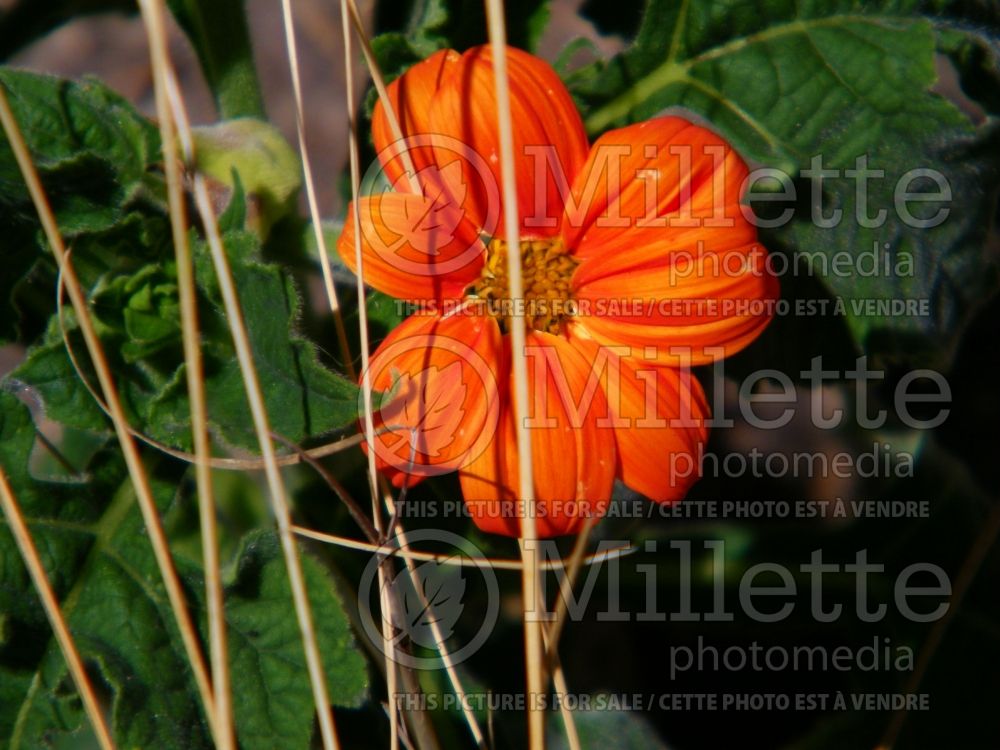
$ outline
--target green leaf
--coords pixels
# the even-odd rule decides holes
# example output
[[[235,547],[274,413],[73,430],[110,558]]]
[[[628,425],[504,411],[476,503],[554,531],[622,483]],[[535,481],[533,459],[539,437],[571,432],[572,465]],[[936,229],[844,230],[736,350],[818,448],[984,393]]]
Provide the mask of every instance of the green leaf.
[[[96,241],[93,251],[86,242],[80,245],[81,278],[88,281],[93,314],[132,425],[149,436],[186,450],[190,448],[190,412],[183,366],[174,266],[171,260],[142,263],[141,252],[121,258]],[[258,237],[250,232],[232,231],[224,236],[273,430],[296,442],[354,423],[358,406],[356,385],[321,365],[314,345],[296,332],[301,302],[289,273],[259,261]],[[257,438],[246,399],[244,384],[205,242],[193,238],[199,290],[206,391],[213,434],[224,445],[256,450]],[[42,342],[30,350],[25,360],[8,378],[36,390],[50,418],[80,429],[105,430],[108,424],[73,367],[63,343],[61,331],[53,319]],[[70,343],[89,383],[98,383],[71,311],[66,312]],[[103,262],[114,264],[102,271]]]
[[[197,0],[169,0],[168,4],[179,24],[186,32],[197,53],[207,82],[214,95],[221,119],[256,117],[264,117],[264,105],[253,57],[252,45],[246,16],[244,0],[214,0],[208,3]]]
[[[996,288],[996,269],[984,247],[1000,184],[996,129],[990,121],[976,128],[956,107],[930,89],[936,81],[935,56],[938,28],[956,34],[962,19],[944,13],[920,16],[915,2],[852,3],[832,0],[798,3],[770,0],[752,7],[723,1],[678,3],[650,0],[635,42],[615,59],[583,68],[569,78],[572,91],[584,105],[588,130],[595,134],[611,127],[648,118],[670,108],[684,108],[720,131],[748,160],[781,169],[795,178],[819,154],[824,168],[840,170],[839,178],[828,178],[823,184],[823,211],[842,210],[844,219],[831,230],[814,225],[810,217],[809,180],[798,183],[798,210],[792,222],[763,234],[766,245],[819,257],[829,269],[837,254],[846,254],[856,269],[861,254],[889,256],[894,272],[872,276],[818,269],[815,276],[848,304],[844,316],[857,347],[882,357],[940,366],[950,359],[952,344],[972,313]],[[936,169],[950,185],[954,209],[945,221],[934,228],[914,228],[894,210],[894,192],[900,182],[911,192],[936,193],[937,188],[928,178],[909,184],[908,172],[920,168]],[[927,300],[928,315],[889,315],[851,306],[879,299]],[[868,170],[882,170],[882,176],[869,178],[868,205],[857,202],[857,181],[844,171],[858,168],[857,158],[866,157]],[[868,228],[854,218],[859,211],[887,210],[885,223]],[[919,219],[935,215],[942,202],[909,205]]]
[[[0,461],[31,529],[57,594],[64,594],[72,582],[75,572],[91,543],[90,527],[99,518],[107,504],[107,498],[121,480],[121,462],[104,451],[88,466],[77,467],[82,471],[87,468],[90,481],[85,485],[78,483],[43,483],[33,481],[29,466],[30,458],[36,443],[35,427],[28,408],[13,395],[0,389]],[[35,627],[44,622],[44,616],[37,601],[22,594],[32,586],[20,562],[20,556],[7,530],[5,519],[0,528],[0,612],[4,613],[4,636],[0,640],[0,654],[17,656],[19,648],[23,647],[21,626]]]
[[[231,174],[231,186],[228,204],[223,212],[218,216],[218,224],[220,232],[224,234],[228,232],[247,228],[250,208],[244,186],[238,171],[234,170]]]
[[[252,534],[246,539],[237,564],[235,581],[227,588],[227,614],[236,724],[241,747],[268,750],[275,747],[308,748],[313,731],[314,711],[310,684],[285,566],[277,536],[270,532]],[[356,647],[343,606],[329,576],[312,557],[302,554],[302,563],[331,701],[338,706],[359,706],[367,694],[368,677],[365,661]]]
[[[235,283],[240,293],[242,309],[273,430],[292,440],[300,441],[309,436],[320,435],[353,423],[357,416],[358,402],[356,385],[321,365],[314,345],[296,333],[295,326],[299,318],[301,302],[290,276],[276,266],[261,264],[252,254],[256,247],[256,236],[245,233],[231,233],[226,237]],[[247,447],[255,446],[256,442],[245,399],[243,384],[221,303],[214,290],[214,273],[206,273],[207,259],[199,249],[199,282],[211,302],[211,309],[205,312],[203,326],[212,343],[206,354],[206,391],[211,408],[210,417],[228,441]],[[185,429],[186,393],[180,396],[177,388],[171,388],[155,401],[150,420],[156,422],[180,411],[180,430]],[[166,436],[171,430],[162,425]]]
[[[111,692],[111,718],[116,738],[121,746],[153,746],[178,749],[208,747],[205,727],[201,719],[190,674],[173,631],[173,619],[128,481],[113,491],[112,486],[123,478],[122,461],[110,453],[89,468],[95,480],[70,489],[33,481],[28,474],[28,456],[35,440],[29,411],[11,395],[0,392],[0,460],[7,471],[74,637],[98,685]],[[12,539],[4,528],[0,537],[1,609],[9,614],[13,636],[0,654],[0,682],[26,687],[16,699],[10,695],[0,710],[0,725],[12,749],[51,747],[61,733],[74,732],[84,721],[80,704],[59,649],[50,636]],[[154,479],[154,490],[165,506],[175,496],[175,484]]]
[[[77,83],[49,76],[0,67],[0,79],[33,158],[43,178],[64,232],[68,234],[105,227],[119,217],[124,204],[134,198],[145,181],[148,166],[158,158],[159,138],[157,130],[120,96],[94,80]],[[5,137],[0,142],[0,205],[33,215],[26,188]],[[87,207],[99,213],[97,217],[88,216]],[[115,202],[108,201],[109,191],[116,198]]]
[[[379,337],[383,338],[405,319],[405,303],[376,290],[369,290],[366,295],[366,306],[369,324],[374,328]]]
[[[45,343],[33,348],[26,359],[8,378],[12,386],[30,385],[42,402],[48,417],[70,427],[98,432],[107,430],[108,426],[104,414],[93,397],[81,382],[68,357],[61,340],[56,332],[50,332]],[[74,348],[85,346],[81,336],[75,332],[71,336]]]
[[[75,83],[43,75],[0,68],[0,82],[7,94],[64,235],[71,243],[88,233],[109,231],[122,222],[135,205],[142,203],[162,204],[161,182],[151,169],[158,157],[159,132],[123,99],[96,81]],[[0,341],[17,338],[20,316],[52,304],[51,298],[38,301],[38,284],[24,281],[30,273],[35,283],[53,264],[38,227],[36,214],[6,137],[0,135],[0,212],[3,216],[4,243],[0,243],[0,259],[5,271],[0,277]]]
[[[94,306],[103,312],[102,322],[127,340],[120,349],[124,362],[131,363],[146,358],[177,342],[180,337],[180,318],[175,268],[171,262],[162,266],[158,264],[146,265],[132,276],[116,276],[103,279],[102,286],[93,294]]]
[[[32,479],[27,466],[36,435],[28,409],[10,394],[0,392],[0,463],[8,473],[82,656],[99,690],[108,694],[113,734],[119,746],[191,749],[211,747],[193,680],[129,480],[125,482],[122,462],[113,451],[100,454],[90,467],[91,481],[68,488]],[[307,676],[284,563],[275,534],[254,531],[245,541],[225,593],[234,703],[242,747],[309,748],[313,726],[311,693]],[[0,736],[11,749],[53,747],[86,724],[81,706],[57,645],[52,639],[15,545],[5,526],[0,526],[0,611],[5,612],[0,652]],[[303,554],[302,561],[333,703],[352,707],[364,700],[367,689],[366,665],[351,636],[348,620],[330,577],[315,560]],[[178,506],[192,502],[174,464],[152,465],[152,486],[160,511],[168,519],[177,515]],[[204,627],[203,579],[200,570],[185,556],[175,558],[190,599],[193,617]]]

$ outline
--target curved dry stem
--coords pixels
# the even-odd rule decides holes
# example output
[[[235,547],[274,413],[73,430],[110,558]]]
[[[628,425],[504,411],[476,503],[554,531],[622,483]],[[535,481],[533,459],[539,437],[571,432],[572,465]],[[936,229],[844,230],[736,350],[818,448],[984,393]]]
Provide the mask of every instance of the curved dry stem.
[[[63,293],[65,289],[61,265],[57,277],[57,320],[65,350],[76,374],[99,408],[110,418],[110,410],[100,394],[89,381],[81,366],[76,353],[69,338],[64,316]],[[358,434],[345,437],[329,443],[289,454],[276,454],[275,461],[282,467],[298,464],[303,460],[303,454],[313,459],[329,456],[360,445],[364,440],[363,435]],[[210,456],[202,460],[206,466],[214,469],[233,470],[264,470],[267,464],[262,457],[248,458],[238,458]],[[200,460],[197,455],[177,449],[153,438],[127,425],[128,431],[134,438],[155,449],[178,460],[197,465]],[[67,251],[65,258],[65,266],[72,266],[72,251]],[[385,431],[398,428],[394,426],[385,426]]]
[[[0,120],[25,182],[60,271],[65,277],[66,288],[75,310],[81,331],[95,368],[135,492],[137,500],[155,557],[195,680],[212,735],[217,736],[212,689],[209,675],[168,544],[153,497],[147,474],[129,426],[110,367],[90,316],[85,295],[72,266],[66,262],[67,252],[56,220],[18,124],[9,104],[4,87],[0,84]]]
[[[2,467],[0,467],[0,504],[40,599],[53,632],[64,657],[100,746],[104,750],[114,750],[115,745],[81,658],[62,613],[16,499]]]
[[[422,561],[433,561],[441,564],[468,567],[491,568],[499,570],[523,571],[523,560],[516,558],[487,558],[457,557],[410,549],[403,551],[387,544],[376,544],[338,535],[321,532],[295,525],[291,529],[298,535],[349,549]],[[581,566],[588,566],[620,558],[635,552],[636,548],[629,545],[610,549],[584,556],[581,561]],[[546,571],[563,570],[570,564],[570,559],[545,560],[539,568]]]
[[[316,471],[347,509],[349,513],[369,542],[376,544],[381,541],[378,532],[350,494],[338,479],[317,460],[310,456],[295,443],[275,433],[271,433],[274,438],[300,455],[303,461]]]

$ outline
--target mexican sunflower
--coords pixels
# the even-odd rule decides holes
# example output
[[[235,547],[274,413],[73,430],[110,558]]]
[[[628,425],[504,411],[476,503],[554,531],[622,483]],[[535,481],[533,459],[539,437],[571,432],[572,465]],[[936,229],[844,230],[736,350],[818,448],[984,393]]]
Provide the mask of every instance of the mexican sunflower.
[[[605,133],[591,144],[568,91],[546,62],[514,48],[507,50],[517,183],[503,186],[491,48],[479,46],[464,53],[441,51],[415,65],[387,88],[396,122],[379,102],[373,112],[372,131],[383,189],[371,189],[351,209],[337,248],[344,262],[356,272],[355,239],[359,231],[365,283],[412,306],[415,311],[388,335],[373,355],[368,372],[376,398],[376,463],[399,487],[429,475],[457,470],[467,511],[482,530],[514,536],[521,534],[511,357],[528,356],[529,401],[524,418],[531,437],[537,532],[544,537],[577,532],[586,516],[605,513],[615,479],[658,503],[680,500],[699,475],[698,462],[707,433],[708,402],[688,367],[729,355],[750,343],[767,324],[778,285],[766,271],[766,254],[739,203],[748,168],[731,146],[711,131],[679,117],[661,117]],[[516,191],[525,299],[510,299],[502,199],[504,189]],[[512,352],[509,333],[519,307],[526,327],[526,352]]]

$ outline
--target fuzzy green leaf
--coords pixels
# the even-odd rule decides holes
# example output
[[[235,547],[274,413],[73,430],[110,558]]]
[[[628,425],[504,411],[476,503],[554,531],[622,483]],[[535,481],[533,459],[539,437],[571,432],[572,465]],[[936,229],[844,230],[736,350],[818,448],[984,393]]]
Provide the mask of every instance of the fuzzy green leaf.
[[[94,481],[67,487],[33,481],[28,470],[28,458],[36,437],[28,410],[11,395],[0,393],[0,462],[9,476],[77,643],[98,684],[112,692],[112,723],[120,745],[195,748],[208,746],[189,673],[179,652],[179,637],[174,638],[172,617],[128,481],[115,491],[111,482],[121,480],[124,471],[120,460],[107,454],[90,471],[99,471]],[[0,655],[0,681],[23,685],[26,691],[5,701],[0,709],[0,727],[11,748],[51,748],[61,734],[75,731],[84,722],[81,707],[57,645],[51,640],[34,596],[13,541],[4,527],[0,541],[2,611],[7,612],[14,637]],[[154,482],[156,493],[167,505],[175,493],[170,483]]]
[[[750,161],[776,167],[796,177],[820,154],[823,168],[841,170],[839,179],[828,178],[823,185],[824,214],[840,209],[844,219],[834,228],[817,227],[810,219],[809,181],[800,182],[795,219],[762,237],[773,248],[822,256],[829,270],[836,255],[845,253],[856,267],[862,253],[888,255],[893,272],[875,277],[818,269],[816,275],[831,292],[848,302],[844,315],[856,345],[870,353],[930,364],[946,363],[958,333],[974,311],[996,288],[996,270],[984,247],[1000,181],[996,130],[990,121],[976,128],[953,104],[930,90],[937,79],[935,55],[939,31],[960,28],[960,19],[947,14],[957,3],[811,1],[798,3],[772,0],[752,6],[724,1],[675,3],[650,0],[635,42],[619,57],[578,70],[570,79],[572,91],[584,105],[587,128],[593,133],[654,116],[668,108],[683,108],[722,132]],[[932,217],[940,207],[951,208],[951,215],[936,228],[913,228],[894,209],[894,192],[901,180],[910,192],[937,193],[937,186],[926,179],[909,184],[909,170],[933,168],[949,182],[953,201],[908,205],[917,218]],[[882,299],[927,301],[929,315],[888,315],[851,305]],[[870,179],[867,205],[857,202],[857,181],[844,171],[857,168],[859,157],[867,157],[867,169],[883,171]],[[876,216],[880,208],[888,212],[882,225],[866,226],[855,215]],[[935,6],[926,16],[918,11],[925,6]]]
[[[95,320],[133,426],[162,441],[186,449],[190,448],[190,417],[176,298],[175,271],[171,260],[144,261],[141,251],[126,255],[108,253],[109,237],[93,235],[77,249],[82,281],[88,283]],[[257,235],[233,230],[225,239],[273,430],[296,442],[354,422],[358,406],[356,385],[321,365],[314,346],[295,332],[301,301],[288,273],[259,261]],[[257,443],[231,335],[205,244],[195,238],[194,245],[201,296],[200,320],[205,361],[205,384],[214,434],[222,444],[254,450]],[[73,367],[55,319],[43,340],[9,378],[36,390],[50,418],[79,429],[107,430],[105,419]],[[69,340],[88,383],[97,384],[71,310],[65,313]],[[138,246],[150,236],[140,221],[131,235]]]
[[[108,692],[113,733],[119,746],[190,749],[210,746],[197,693],[129,480],[123,481],[122,462],[110,451],[100,454],[90,467],[91,481],[65,486],[34,480],[27,466],[36,435],[28,409],[11,395],[0,392],[0,463],[9,476],[81,653],[99,689]],[[284,563],[275,535],[257,531],[245,540],[225,595],[235,709],[242,747],[253,748],[309,748],[313,726],[313,707],[306,669]],[[50,748],[86,723],[60,651],[51,637],[19,556],[5,525],[0,526],[0,609],[4,614],[4,638],[0,645],[0,736],[13,748]],[[315,560],[303,554],[303,564],[333,703],[358,706],[367,691],[367,667],[351,636],[347,616],[329,577]],[[153,491],[163,516],[170,518],[176,505],[192,501],[178,486],[176,468],[166,465],[152,472]],[[204,628],[203,583],[200,570],[185,558],[176,560],[190,598],[193,616]]]
[[[254,533],[246,539],[238,561],[235,581],[227,590],[227,619],[230,630],[230,649],[233,674],[240,676],[233,682],[235,718],[241,746],[247,748],[308,747],[313,728],[312,695],[297,623],[293,611],[287,573],[277,537],[271,533]],[[303,554],[302,562],[331,700],[337,706],[358,706],[366,695],[368,678],[365,661],[355,647],[346,614],[329,577],[313,558]]]
[[[120,97],[96,81],[77,83],[37,74],[0,68],[0,79],[22,131],[64,235],[72,242],[87,233],[108,231],[121,222],[137,203],[160,203],[160,181],[151,168],[157,158],[159,139],[157,130]],[[38,281],[52,265],[47,246],[41,241],[37,218],[7,139],[0,133],[0,227],[5,235],[0,247],[0,260],[5,270],[0,276],[0,341],[16,338],[21,308],[51,305],[52,297],[38,298]],[[35,268],[30,280],[24,278]]]

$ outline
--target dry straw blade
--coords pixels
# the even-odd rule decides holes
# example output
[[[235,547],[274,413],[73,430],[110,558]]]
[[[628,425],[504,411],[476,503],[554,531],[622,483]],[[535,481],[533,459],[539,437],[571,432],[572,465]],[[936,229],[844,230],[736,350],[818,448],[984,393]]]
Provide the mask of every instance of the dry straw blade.
[[[71,263],[54,215],[18,124],[9,104],[4,88],[0,85],[0,121],[27,186],[47,239],[63,277],[102,390],[128,470],[154,554],[195,680],[201,701],[213,736],[217,736],[212,688],[208,670],[201,652],[197,634],[183,592],[152,494],[147,474],[125,414],[110,367],[95,329],[84,292]]]
[[[282,11],[287,53],[296,111],[296,130],[308,205],[316,243],[319,254],[325,290],[333,319],[341,356],[348,374],[354,378],[354,368],[333,275],[325,236],[322,227],[321,215],[307,144],[303,103],[294,20],[291,0],[282,0]]]
[[[64,657],[100,746],[104,750],[114,750],[115,746],[102,709],[91,684],[82,660],[63,615],[19,506],[2,467],[0,467],[0,504],[40,599],[53,632]]]
[[[335,750],[339,745],[319,650],[298,549],[291,528],[291,513],[288,499],[271,436],[270,423],[236,289],[212,204],[204,177],[194,171],[193,183],[195,204],[204,227],[244,385],[262,455],[271,504],[277,523],[279,537],[291,587],[295,611],[303,643],[308,673],[319,720],[321,738],[325,750]],[[189,166],[195,164],[192,135],[184,103],[172,71],[168,68],[166,78],[167,92],[185,160]]]
[[[209,629],[210,656],[214,694],[218,747],[222,750],[233,750],[235,743],[227,649],[223,588],[221,581],[214,498],[209,462],[210,448],[193,263],[190,250],[184,192],[178,160],[175,127],[166,90],[167,44],[162,3],[155,0],[139,0],[150,48],[157,113],[159,122],[177,271],[186,377],[190,406],[193,444],[195,449],[195,473],[203,556]]]
[[[357,290],[362,373],[361,378],[364,435],[367,446],[367,468],[374,528],[379,535],[385,534],[379,506],[378,483],[375,459],[375,431],[372,410],[372,389],[370,369],[370,344],[368,331],[364,269],[360,232],[355,232],[355,258],[357,273]],[[360,161],[357,137],[356,106],[354,99],[350,24],[346,0],[340,3],[344,47],[345,93],[347,107],[350,173],[353,218],[355,225],[360,227],[359,197],[360,179]],[[391,594],[387,585],[387,560],[378,565],[380,605],[384,615],[382,619],[382,650],[385,655],[385,675],[389,696],[390,748],[397,750],[400,740],[399,714],[394,697],[398,692],[398,671],[394,656],[395,644],[391,630],[392,616],[387,616],[392,607]]]
[[[542,695],[544,688],[544,653],[541,622],[537,610],[540,588],[539,553],[534,505],[534,477],[530,433],[526,427],[525,417],[529,398],[526,355],[524,310],[515,305],[510,325],[514,400],[518,463],[521,530],[521,547],[524,564],[522,587],[522,601],[524,606],[525,658],[527,679],[529,746],[532,750],[542,750],[545,745],[545,714],[534,698]],[[502,0],[485,0],[496,90],[504,216],[504,231],[508,249],[508,282],[511,299],[524,299],[517,203],[514,144],[506,56],[506,30]]]

